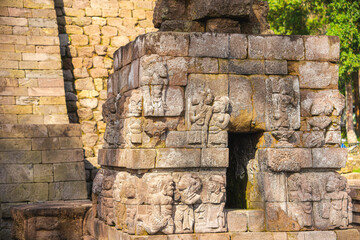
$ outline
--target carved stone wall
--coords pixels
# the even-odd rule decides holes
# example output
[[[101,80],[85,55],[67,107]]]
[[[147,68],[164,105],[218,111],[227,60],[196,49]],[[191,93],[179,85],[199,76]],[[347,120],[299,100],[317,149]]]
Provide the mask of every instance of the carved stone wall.
[[[272,231],[323,230],[348,227],[351,220],[351,201],[346,180],[334,171],[344,166],[346,161],[346,151],[340,148],[340,116],[344,107],[344,97],[337,91],[339,50],[339,42],[336,37],[320,36],[268,36],[210,33],[176,33],[161,32],[142,35],[114,53],[114,72],[108,80],[108,98],[103,107],[103,115],[106,122],[105,143],[99,154],[99,163],[103,168],[94,179],[93,196],[97,221],[131,235],[227,232],[228,228],[224,206],[226,199],[226,169],[229,164],[229,156],[227,132],[262,132],[255,158],[248,163],[249,187],[254,194],[248,194],[248,207],[265,209],[266,230]],[[319,44],[325,47],[319,49]]]

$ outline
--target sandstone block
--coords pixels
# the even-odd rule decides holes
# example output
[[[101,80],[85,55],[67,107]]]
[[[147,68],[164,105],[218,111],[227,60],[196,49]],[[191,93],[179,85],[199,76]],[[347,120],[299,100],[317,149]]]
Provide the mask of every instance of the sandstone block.
[[[248,43],[247,40],[247,36],[242,34],[230,34],[230,41],[229,46],[230,50],[229,55],[230,58],[243,59],[245,59],[247,56],[247,47]]]
[[[31,150],[31,139],[0,139],[0,151],[6,151],[23,150]]]
[[[265,66],[263,61],[249,60],[237,60],[233,59],[235,60],[229,60],[226,66],[226,62],[224,62],[220,63],[220,71],[223,72],[248,75],[257,74],[265,74]]]
[[[91,77],[95,78],[108,77],[108,71],[107,69],[97,68],[92,68],[91,70],[90,68],[90,73]]]
[[[217,73],[219,72],[218,61],[217,59],[211,58],[190,58],[189,62],[188,63],[188,67],[187,72],[190,73]]]
[[[188,85],[186,89],[186,99],[189,99],[190,94],[194,94],[197,90],[197,86],[205,86],[211,90],[213,95],[216,96],[227,96],[228,94],[228,76],[224,74],[220,74],[216,75],[212,74],[190,74],[188,78]]]
[[[56,125],[48,125],[47,127],[49,132],[49,136],[52,137],[81,137],[81,128],[80,124],[58,124]]]
[[[27,26],[27,20],[26,18],[22,18],[16,17],[18,18],[12,17],[0,17],[0,23],[1,25],[18,26]]]
[[[229,233],[210,233],[208,234],[198,234],[197,236],[199,240],[230,240],[230,236]]]
[[[227,58],[229,55],[229,35],[220,33],[216,34],[212,33],[192,33],[190,35],[189,56],[202,57],[210,57]]]
[[[25,45],[26,43],[26,36],[21,36],[9,35],[1,34],[0,37],[0,42],[3,44],[18,44]]]
[[[265,220],[264,211],[262,210],[246,210],[248,218],[248,231],[253,232],[261,232],[265,230]]]
[[[87,36],[85,35],[71,35],[70,38],[71,44],[75,46],[78,45],[87,45],[89,42],[89,40]]]
[[[83,160],[83,153],[82,149],[77,149],[73,150],[51,150],[43,151],[42,154],[42,162],[45,163],[59,163],[74,162],[78,162]]]
[[[34,167],[34,182],[53,182],[53,175],[54,177],[53,170],[53,164],[35,164]]]
[[[47,183],[21,183],[17,184],[1,184],[0,186],[0,190],[2,194],[0,196],[0,201],[3,202],[24,202],[29,201],[33,202],[38,201],[47,201],[48,199],[48,190]]]
[[[164,148],[162,149],[158,149],[157,151],[156,164],[156,168],[173,168],[194,167],[200,167],[201,165],[201,154],[200,149],[196,149],[176,148]]]
[[[306,60],[312,60],[339,61],[340,49],[340,45],[339,38],[334,36],[306,36],[305,38]]]
[[[31,164],[5,164],[1,166],[0,171],[0,183],[20,183],[33,182],[33,176],[34,178],[33,171],[33,165]]]
[[[42,1],[34,0],[24,0],[24,7],[27,8],[32,8],[39,9],[37,8],[49,9],[53,9],[54,7],[54,2],[51,0],[40,0]]]
[[[188,61],[182,57],[178,57],[171,59],[167,60],[168,73],[169,81],[169,85],[173,85],[184,86],[187,84]]]
[[[334,231],[314,231],[312,232],[300,232],[296,234],[296,239],[307,239],[311,240],[322,239],[335,240],[337,239],[336,234]],[[291,233],[289,237],[291,236],[292,235]]]
[[[347,157],[347,150],[342,148],[313,148],[312,150],[313,166],[315,168],[334,168],[338,169],[340,168],[344,168],[346,163]]]
[[[356,239],[360,239],[360,234],[358,230],[356,229],[349,229],[345,230],[335,230],[336,235],[336,239],[339,240]]]
[[[270,202],[284,202],[287,200],[286,181],[286,177],[284,173],[279,173],[265,172],[264,175],[264,189],[265,201]]]
[[[51,124],[64,124],[69,123],[69,119],[68,115],[62,114],[59,115],[55,114],[53,115],[44,115],[44,123]]]
[[[81,180],[85,181],[85,171],[84,162],[78,162],[76,163],[68,163],[54,164],[54,181],[58,182],[65,181],[81,181]]]
[[[282,60],[280,59],[289,60],[300,60],[304,59],[304,42],[302,38],[298,36],[266,36],[265,38],[264,36],[265,42],[265,53],[264,55],[265,59],[275,59]]]
[[[227,148],[204,148],[202,149],[201,158],[201,167],[228,167],[229,165],[229,149]]]
[[[228,210],[226,215],[227,217],[228,231],[231,232],[246,232],[248,229],[248,217],[246,211],[247,210]]]
[[[238,240],[251,240],[255,239],[270,240],[287,240],[287,237],[286,232],[273,233],[269,232],[241,232],[237,233],[231,233],[231,239]]]
[[[310,168],[313,166],[313,162],[311,153],[311,149],[301,148],[281,148],[277,149],[267,149],[268,155],[267,164],[269,168],[273,171],[288,171],[292,172],[295,171],[299,171],[303,168]]]
[[[287,67],[287,61],[283,61],[267,60],[269,61],[265,61],[265,74],[273,74],[282,75],[286,75],[288,74]]]
[[[338,80],[338,76],[339,66],[337,65],[326,62],[304,62],[299,65],[300,88],[314,88],[318,89],[327,88],[337,88]]]
[[[4,125],[0,125],[0,138],[21,138],[26,137],[30,138],[37,137],[47,137],[48,133],[47,129],[45,125],[25,124],[20,124],[22,125],[16,124],[2,124]]]
[[[145,35],[145,38],[141,41],[144,41],[145,46],[143,51],[148,52],[155,54],[169,56],[187,56],[189,51],[189,34],[185,33],[173,33],[167,32],[169,33],[154,33]],[[142,50],[141,48],[140,46],[140,50]],[[141,43],[138,44],[142,45]]]
[[[152,149],[126,149],[125,152],[125,157],[126,167],[132,169],[150,169],[154,168],[155,164],[156,152],[156,150]]]
[[[253,92],[251,83],[250,79],[244,76],[229,75],[229,95],[230,103],[232,107],[230,122],[230,129],[238,131],[249,131],[252,118],[252,114],[253,108],[251,103],[252,99]]]
[[[59,139],[60,149],[71,149],[82,148],[82,142],[81,137],[60,137]]]
[[[94,98],[90,99],[80,99],[79,101],[81,106],[92,109],[96,108],[98,105],[98,99]]]
[[[59,139],[57,138],[36,138],[32,139],[32,150],[46,150],[55,149],[59,149]]]
[[[165,144],[167,148],[176,148],[183,147],[187,146],[187,132],[183,131],[169,131],[166,138],[166,142]]]
[[[87,199],[86,182],[84,181],[72,181],[68,182],[59,182],[49,183],[49,200],[76,200]]]

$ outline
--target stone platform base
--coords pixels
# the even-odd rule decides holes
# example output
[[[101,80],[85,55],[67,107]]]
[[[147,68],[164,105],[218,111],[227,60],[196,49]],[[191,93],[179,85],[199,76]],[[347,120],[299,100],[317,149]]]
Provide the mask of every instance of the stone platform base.
[[[13,230],[13,239],[24,240],[67,240],[80,240],[84,234],[83,227],[84,219],[86,219],[88,210],[91,208],[91,202],[83,200],[81,201],[50,202],[15,206],[11,211],[12,217],[14,221]]]
[[[236,232],[216,233],[194,234],[184,234],[162,235],[136,236],[123,233],[115,228],[107,225],[102,220],[95,219],[94,224],[94,229],[95,237],[89,236],[84,236],[84,240],[360,240],[360,234],[358,230],[354,229],[343,230],[325,231],[292,232]]]

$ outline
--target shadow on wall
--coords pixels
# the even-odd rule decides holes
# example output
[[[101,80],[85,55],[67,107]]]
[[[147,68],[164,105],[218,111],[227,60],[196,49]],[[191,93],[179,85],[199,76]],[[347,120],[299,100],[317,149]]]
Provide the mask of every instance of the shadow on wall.
[[[76,53],[71,52],[70,41],[69,36],[67,32],[65,15],[64,4],[63,0],[54,0],[55,4],[55,8],[57,17],[58,30],[60,43],[60,50],[62,62],[62,66],[64,81],[66,103],[69,121],[71,123],[79,123],[79,117],[77,113],[78,108],[77,105],[78,96],[75,87],[74,67],[73,62],[73,54],[76,58]],[[95,177],[98,170],[91,162],[86,159],[85,148],[84,149],[84,158],[87,187],[88,197],[91,200],[92,182]]]
[[[61,55],[65,89],[66,103],[69,120],[70,123],[79,123],[79,119],[77,113],[77,104],[76,106],[77,97],[75,88],[74,83],[74,75],[73,73],[74,67],[72,63],[72,57],[71,52],[69,47],[70,41],[68,35],[66,31],[66,21],[65,16],[64,5],[63,0],[54,0],[55,4],[55,8],[57,17],[58,30],[60,43],[60,51]]]

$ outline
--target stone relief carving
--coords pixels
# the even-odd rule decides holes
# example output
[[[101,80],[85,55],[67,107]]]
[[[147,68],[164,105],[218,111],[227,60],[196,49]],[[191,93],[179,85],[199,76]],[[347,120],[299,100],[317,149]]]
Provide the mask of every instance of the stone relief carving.
[[[288,216],[298,223],[301,229],[309,230],[314,229],[330,230],[335,228],[346,229],[352,221],[352,206],[351,199],[349,195],[349,187],[345,178],[335,173],[295,173],[288,177]]]
[[[196,231],[201,232],[219,232],[226,231],[226,221],[224,208],[225,208],[226,193],[225,186],[225,178],[220,175],[212,175],[209,179],[207,190],[207,203],[203,203],[197,206],[195,210],[195,225]]]
[[[227,145],[227,133],[226,129],[229,123],[230,119],[230,115],[228,114],[229,104],[229,98],[226,96],[219,97],[217,96],[214,101],[212,110],[212,116],[210,120],[209,126],[208,141],[209,145],[213,145],[221,147],[226,147]]]
[[[140,91],[134,91],[131,96],[129,100],[128,109],[128,113],[127,117],[141,117],[142,113],[143,104],[142,101],[142,96]]]
[[[120,130],[123,126],[120,120],[116,118],[117,110],[116,103],[118,99],[117,98],[116,96],[110,96],[103,105],[102,110],[103,117],[105,122],[106,122],[106,128],[104,136],[104,138],[106,142],[109,146],[116,146],[120,144],[121,142],[119,138],[121,137],[119,134]]]
[[[151,209],[147,215],[142,217],[138,217],[138,225],[144,228],[148,234],[155,234],[159,232],[166,234],[170,234],[174,233],[175,226],[174,225],[174,221],[172,217],[173,209],[173,198],[175,186],[174,182],[171,176],[158,176],[153,179],[149,185],[149,202],[151,205]]]
[[[179,204],[175,206],[175,216],[174,214],[175,232],[178,233],[186,233],[193,232],[194,222],[195,224],[194,211],[194,204],[200,203],[201,199],[200,192],[202,187],[202,183],[200,178],[196,176],[189,174],[183,174],[179,180],[176,184],[176,190],[174,198]]]
[[[168,109],[166,102],[166,97],[167,89],[169,82],[168,75],[168,71],[166,63],[160,56],[156,55],[149,56],[142,57],[141,64],[140,73],[141,77],[140,81],[142,85],[147,85],[142,88],[143,92],[144,100],[144,112],[145,116],[165,116],[165,113]]]

